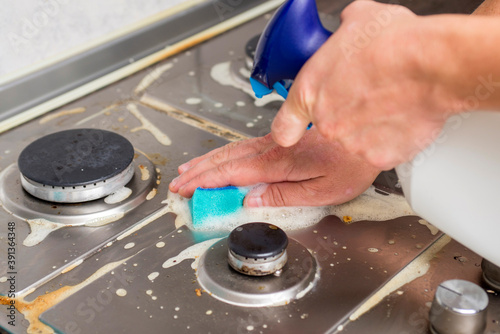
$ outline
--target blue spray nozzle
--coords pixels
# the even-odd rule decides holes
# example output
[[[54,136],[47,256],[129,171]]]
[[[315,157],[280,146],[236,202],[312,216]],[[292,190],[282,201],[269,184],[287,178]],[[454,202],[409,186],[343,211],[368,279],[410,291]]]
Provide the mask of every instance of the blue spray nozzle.
[[[330,37],[332,33],[324,28],[320,20],[315,0],[287,0],[276,12],[269,22],[260,38],[255,54],[253,70],[251,76],[252,86],[257,97],[269,94],[274,90],[277,83],[288,80],[293,80],[306,62],[324,43]]]
[[[320,20],[315,0],[289,0],[281,6],[270,20],[261,36],[255,53],[254,64],[250,80],[255,95],[260,98],[271,93],[275,90],[280,95],[286,99],[292,82],[308,59],[325,43],[332,33],[324,28]],[[313,127],[311,122],[307,129]]]

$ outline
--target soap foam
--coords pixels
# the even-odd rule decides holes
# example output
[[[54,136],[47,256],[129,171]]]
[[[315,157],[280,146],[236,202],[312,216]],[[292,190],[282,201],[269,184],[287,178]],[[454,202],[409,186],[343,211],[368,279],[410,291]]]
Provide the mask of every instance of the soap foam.
[[[330,215],[335,215],[339,217],[350,216],[350,222],[367,220],[372,221],[383,221],[414,214],[403,196],[392,194],[387,195],[378,193],[373,186],[351,201],[341,205],[333,206],[305,207],[281,207],[243,208],[237,212],[204,220],[204,224],[194,228],[189,207],[189,200],[177,194],[169,192],[167,199],[163,203],[168,204],[169,210],[177,215],[175,223],[176,228],[185,225],[192,230],[201,231],[231,231],[238,226],[250,222],[264,222],[276,225],[286,231],[305,228],[316,224],[323,218]],[[251,186],[249,190],[256,186]]]

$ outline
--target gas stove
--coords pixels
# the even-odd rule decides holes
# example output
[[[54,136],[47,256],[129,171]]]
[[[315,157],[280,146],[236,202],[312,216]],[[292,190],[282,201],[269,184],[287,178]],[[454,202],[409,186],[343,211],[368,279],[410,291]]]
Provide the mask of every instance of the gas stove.
[[[148,332],[163,333],[427,333],[430,304],[439,283],[450,278],[460,278],[481,284],[480,258],[415,216],[406,216],[379,222],[363,221],[349,224],[341,217],[330,215],[305,228],[283,232],[267,225],[260,226],[264,230],[250,232],[243,226],[229,234],[195,231],[176,225],[176,216],[165,202],[169,183],[177,174],[177,166],[193,158],[232,141],[263,135],[269,132],[271,121],[282,102],[280,97],[271,95],[262,100],[254,99],[248,80],[250,59],[256,39],[270,17],[269,12],[210,40],[175,55],[94,93],[0,135],[0,303],[6,304],[1,313],[0,325],[6,332],[115,333]],[[394,173],[380,174],[376,182],[378,196],[401,196]],[[244,247],[246,233],[273,233],[266,250]],[[500,333],[498,322],[499,299],[491,291],[487,333]],[[328,29],[335,30],[339,23],[337,5],[321,16]],[[326,2],[319,2],[321,9],[332,5]]]

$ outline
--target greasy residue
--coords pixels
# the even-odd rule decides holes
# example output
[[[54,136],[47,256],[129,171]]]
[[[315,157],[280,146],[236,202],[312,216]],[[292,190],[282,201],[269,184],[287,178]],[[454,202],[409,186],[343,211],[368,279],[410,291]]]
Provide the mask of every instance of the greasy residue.
[[[131,130],[131,132],[136,132],[141,130],[145,130],[151,133],[159,143],[166,146],[171,145],[172,142],[170,138],[152,123],[139,111],[138,107],[134,104],[131,103],[127,105],[127,108],[130,112],[133,115],[143,124]]]
[[[40,119],[39,124],[44,124],[49,122],[60,117],[68,115],[72,115],[82,113],[86,111],[86,108],[82,107],[78,108],[77,108],[66,110],[64,110],[49,114],[46,116]]]
[[[40,321],[40,315],[55,305],[74,294],[80,290],[103,276],[110,271],[127,261],[130,257],[119,261],[110,263],[102,267],[84,281],[74,286],[65,286],[55,291],[39,296],[30,302],[24,301],[24,296],[20,296],[15,298],[9,298],[5,296],[0,296],[0,305],[9,305],[12,301],[19,312],[23,314],[25,319],[30,323],[26,333],[33,334],[53,334],[54,330]]]
[[[26,238],[23,242],[23,246],[31,247],[36,245],[43,241],[50,233],[55,231],[61,228],[67,227],[71,227],[74,225],[69,225],[53,222],[42,218],[37,219],[30,219],[26,220],[30,227],[30,232]],[[119,212],[107,216],[103,216],[87,220],[83,225],[90,227],[97,227],[109,224],[123,218],[124,214],[125,213]]]
[[[146,181],[149,180],[150,176],[150,173],[147,167],[141,164],[139,167],[141,174],[141,179],[142,181]]]
[[[167,63],[162,65],[158,66],[152,70],[149,74],[144,77],[134,91],[135,94],[139,94],[143,92],[160,78],[163,73],[173,67],[173,63]]]

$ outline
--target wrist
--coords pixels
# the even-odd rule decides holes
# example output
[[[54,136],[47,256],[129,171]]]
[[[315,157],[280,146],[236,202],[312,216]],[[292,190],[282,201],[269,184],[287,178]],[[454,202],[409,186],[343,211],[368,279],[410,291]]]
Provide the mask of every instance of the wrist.
[[[415,35],[416,43],[419,49],[415,54],[414,60],[418,73],[414,74],[428,87],[427,101],[431,112],[432,112],[439,118],[445,119],[454,114],[462,112],[468,109],[464,102],[470,90],[469,83],[464,78],[462,63],[460,56],[457,52],[457,44],[460,43],[460,38],[454,28],[454,23],[457,19],[458,15],[434,15],[436,16],[419,17],[416,23]]]
[[[500,26],[498,20],[493,18],[458,15],[435,15],[437,16],[422,17],[423,23],[420,33],[426,46],[422,61],[423,72],[435,83],[435,88],[444,103],[448,116],[459,112],[489,109],[500,110],[500,73],[496,55],[500,50],[497,44],[500,37]],[[428,35],[427,39],[424,35]]]

